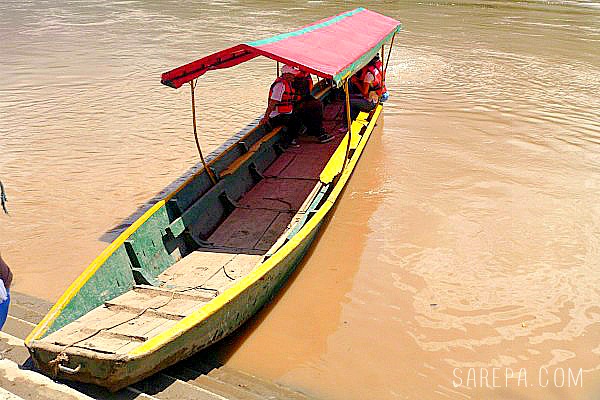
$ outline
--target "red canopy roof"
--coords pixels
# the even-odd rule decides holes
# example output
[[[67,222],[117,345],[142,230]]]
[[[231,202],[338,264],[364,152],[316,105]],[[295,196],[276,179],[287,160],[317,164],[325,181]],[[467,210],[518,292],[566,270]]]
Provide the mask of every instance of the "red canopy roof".
[[[402,27],[397,20],[363,8],[357,9],[322,20],[295,31],[253,42],[239,45],[226,49],[162,74],[162,84],[177,88],[211,70],[231,67],[261,55],[291,65],[297,66],[301,69],[332,80],[337,87],[348,77],[368,63],[386,41]]]

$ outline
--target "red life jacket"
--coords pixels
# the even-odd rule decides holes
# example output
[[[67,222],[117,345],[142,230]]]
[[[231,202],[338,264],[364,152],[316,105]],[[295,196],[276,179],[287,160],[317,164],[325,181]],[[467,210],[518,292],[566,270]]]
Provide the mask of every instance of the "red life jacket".
[[[281,101],[276,104],[276,110],[281,114],[287,114],[293,112],[293,107],[296,102],[300,100],[300,96],[296,90],[290,82],[282,76],[277,78],[271,86],[269,94],[269,98],[272,98],[273,89],[276,84],[280,82],[284,84],[284,90]]]
[[[381,73],[382,79],[381,83],[382,89],[382,94],[387,92],[387,89],[385,83],[385,79],[383,65],[381,60],[379,60],[375,62],[375,66],[379,71]]]
[[[381,70],[381,62],[378,62],[379,68],[377,66],[369,64],[360,71],[359,79],[364,82],[367,74],[369,71],[373,75],[374,81],[370,83],[369,91],[375,91],[379,97],[386,91]]]

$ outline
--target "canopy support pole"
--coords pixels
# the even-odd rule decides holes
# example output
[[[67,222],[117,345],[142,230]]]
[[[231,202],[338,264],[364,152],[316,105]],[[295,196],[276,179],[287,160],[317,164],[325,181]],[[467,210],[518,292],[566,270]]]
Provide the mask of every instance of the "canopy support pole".
[[[277,63],[277,77],[281,76],[280,75],[280,68],[279,61],[275,62]]]
[[[351,122],[350,107],[349,92],[349,88],[348,79],[344,82],[344,86],[346,105],[346,111],[348,130],[348,142],[346,150],[346,155],[344,160],[344,164],[342,170],[343,171],[349,158],[351,141],[352,141],[351,132]]]
[[[396,34],[395,32],[394,35],[392,37],[391,43],[388,52],[388,54],[386,62],[384,66],[383,77],[384,83],[385,81],[387,68],[389,64],[389,61],[391,53],[393,46],[394,41]],[[382,55],[383,57],[383,52]]]
[[[192,110],[193,126],[195,140],[198,152],[205,171],[214,185],[217,183],[216,178],[207,164],[204,158],[199,141],[197,131],[196,117],[195,106],[195,87],[194,80],[190,80]]]

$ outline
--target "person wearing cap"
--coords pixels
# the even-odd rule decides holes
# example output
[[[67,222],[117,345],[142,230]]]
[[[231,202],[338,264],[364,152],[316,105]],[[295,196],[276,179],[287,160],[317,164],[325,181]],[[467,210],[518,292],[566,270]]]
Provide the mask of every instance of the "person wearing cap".
[[[1,330],[7,318],[10,300],[10,287],[12,282],[13,276],[11,270],[3,259],[0,254],[0,328]]]
[[[312,79],[310,75],[294,67],[285,64],[282,68],[282,75],[275,80],[270,89],[267,109],[260,123],[275,126],[283,125],[287,126],[287,142],[292,145],[297,145],[297,138],[302,127],[306,127],[307,134],[317,137],[318,142],[325,143],[334,139],[323,130],[323,104],[309,94],[312,87]]]

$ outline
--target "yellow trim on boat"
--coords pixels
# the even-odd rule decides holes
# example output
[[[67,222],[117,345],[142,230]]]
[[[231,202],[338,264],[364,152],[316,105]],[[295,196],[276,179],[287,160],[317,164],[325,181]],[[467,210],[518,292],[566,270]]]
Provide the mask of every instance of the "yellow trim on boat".
[[[158,201],[104,249],[100,255],[89,264],[86,268],[61,296],[51,309],[29,334],[24,341],[27,346],[32,341],[38,339],[46,333],[50,326],[62,312],[72,299],[112,254],[146,221],[169,200],[173,197],[199,175],[204,172],[204,168],[201,168],[182,183],[179,187],[169,194],[163,199]],[[209,166],[221,158],[235,147],[239,141],[243,141],[257,128],[255,127],[242,136],[241,138],[230,146],[222,153],[208,163]]]
[[[240,294],[257,281],[289,255],[321,222],[334,204],[354,169],[357,162],[374,128],[382,109],[382,105],[378,105],[368,126],[357,145],[356,150],[328,198],[311,219],[284,245],[267,260],[243,278],[237,284],[226,290],[213,300],[200,309],[194,312],[180,321],[175,325],[139,346],[127,354],[131,357],[140,357],[145,354],[153,352],[181,335],[186,331],[197,325],[233,300]],[[346,149],[343,142],[338,148]]]
[[[340,172],[344,165],[344,159],[346,156],[346,151],[348,140],[348,134],[346,134],[344,138],[324,168],[320,175],[320,181],[327,184],[331,182]],[[352,131],[350,149],[356,149],[360,141],[362,136],[359,134],[365,125],[366,120],[357,120],[351,123],[351,129]],[[370,114],[360,113],[368,116]]]
[[[69,302],[81,288],[95,273],[106,261],[114,252],[117,248],[123,244],[128,237],[132,234],[161,207],[163,206],[168,199],[173,196],[167,198],[159,201],[148,210],[130,226],[101,253],[68,288],[42,320],[32,331],[25,340],[26,345],[31,341],[38,338],[46,332],[50,325],[60,314]]]

